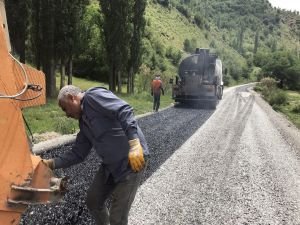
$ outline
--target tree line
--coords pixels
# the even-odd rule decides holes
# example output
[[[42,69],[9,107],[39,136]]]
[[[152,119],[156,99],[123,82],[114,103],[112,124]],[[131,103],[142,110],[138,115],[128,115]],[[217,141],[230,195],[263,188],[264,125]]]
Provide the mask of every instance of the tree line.
[[[174,7],[199,28],[210,32],[214,26],[222,36],[222,40],[246,59],[247,65],[229,66],[234,62],[226,62],[225,65],[230,72],[230,77],[237,81],[241,76],[248,79],[252,70],[256,67],[262,68],[258,74],[258,79],[269,76],[274,78],[284,84],[285,88],[300,90],[300,19],[299,12],[295,11],[289,11],[273,8],[269,2],[265,0],[244,1],[242,0],[228,0],[224,1],[216,0],[153,0],[165,7]],[[188,52],[193,52],[197,41],[194,39],[190,40],[186,39],[184,43],[184,50]],[[287,47],[291,39],[282,39],[288,36],[292,36],[296,44],[295,48]],[[218,45],[216,41],[212,40],[209,46],[218,52]],[[228,84],[228,75],[225,75],[225,83]],[[285,33],[284,29],[289,30],[289,35]],[[224,59],[228,58],[228,55],[223,55]]]
[[[163,31],[157,32],[157,28],[152,23],[154,15],[159,17],[160,9],[145,18],[146,0],[111,1],[99,0],[26,0],[22,1],[10,0],[6,2],[9,29],[14,53],[19,56],[20,60],[31,64],[45,72],[47,85],[47,97],[56,96],[55,72],[60,71],[60,86],[72,82],[72,74],[90,79],[108,82],[110,90],[121,92],[122,86],[127,83],[127,93],[141,92],[147,90],[150,81],[155,73],[160,73],[165,82],[176,73],[180,61],[185,53],[193,53],[196,47],[208,47],[214,49],[224,63],[224,81],[226,85],[251,77],[250,73],[260,77],[271,76],[279,80],[283,80],[287,88],[299,89],[299,46],[293,49],[285,47],[293,42],[285,37],[299,37],[299,30],[294,23],[289,35],[285,34],[286,26],[300,14],[287,12],[272,8],[268,1],[264,0],[245,1],[239,0],[228,0],[224,1],[216,0],[152,0],[147,3],[149,8],[159,5],[171,13],[176,12],[180,21],[184,16],[192,27],[197,27],[204,36],[204,40],[192,35],[183,41],[181,48],[175,45],[176,37],[169,37],[170,42],[166,43],[163,38],[169,32]],[[171,29],[177,29],[175,20]],[[256,67],[262,68],[258,75]],[[288,64],[284,64],[284,59],[288,59]],[[165,21],[160,21],[163,28]],[[202,42],[210,43],[204,46]]]
[[[6,6],[11,42],[14,54],[18,55],[21,62],[23,63],[27,62],[42,70],[46,75],[46,92],[48,97],[54,97],[56,94],[56,77],[55,73],[59,69],[61,78],[60,83],[61,87],[65,85],[67,76],[67,84],[72,83],[72,75],[74,72],[74,63],[78,62],[79,68],[84,70],[84,66],[91,66],[87,63],[81,63],[96,60],[100,60],[103,64],[101,68],[103,74],[108,74],[102,79],[108,79],[109,85],[109,89],[113,91],[121,91],[122,83],[127,82],[127,93],[134,93],[134,77],[141,64],[142,46],[142,38],[144,33],[145,23],[144,15],[146,7],[146,0],[131,0],[125,1],[119,0],[109,1],[101,0],[97,1],[81,0],[26,0],[22,1],[14,0],[6,1]],[[94,27],[88,24],[93,19]],[[97,34],[98,36],[97,41],[93,40]]]

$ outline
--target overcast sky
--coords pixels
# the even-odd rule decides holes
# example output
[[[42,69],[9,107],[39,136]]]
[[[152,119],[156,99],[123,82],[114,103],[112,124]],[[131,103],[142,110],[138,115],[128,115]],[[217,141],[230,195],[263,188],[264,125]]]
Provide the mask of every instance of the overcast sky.
[[[269,0],[269,2],[273,5],[271,6],[278,7],[284,9],[292,10],[296,10],[300,12],[300,0]]]

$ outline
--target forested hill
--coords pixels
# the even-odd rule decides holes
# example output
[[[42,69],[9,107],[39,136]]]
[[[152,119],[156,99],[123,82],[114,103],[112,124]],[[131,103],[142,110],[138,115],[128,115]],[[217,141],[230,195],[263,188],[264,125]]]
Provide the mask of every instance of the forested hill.
[[[272,8],[271,4],[266,0],[161,0],[116,0],[112,1],[100,0],[69,0],[59,1],[27,0],[21,1],[11,0],[6,2],[8,24],[14,54],[22,61],[41,69],[46,73],[47,89],[47,96],[56,96],[55,74],[62,74],[61,87],[65,84],[63,73],[79,76],[101,81],[109,82],[111,90],[119,91],[123,84],[127,84],[128,93],[148,91],[150,81],[155,73],[160,73],[166,84],[169,78],[176,76],[179,63],[182,58],[194,51],[196,47],[212,49],[222,59],[225,85],[248,81],[267,76],[272,76],[277,80],[283,80],[287,88],[294,89],[300,89],[300,42],[300,18],[299,13]]]
[[[222,33],[222,39],[231,46],[243,54],[247,52],[253,52],[253,47],[251,50],[250,44],[254,45],[256,34],[258,37],[258,42],[261,46],[276,49],[284,46],[284,43],[291,42],[293,46],[297,38],[296,31],[296,20],[300,18],[299,12],[291,12],[273,8],[267,0],[253,0],[249,1],[233,0],[222,1],[218,0],[213,0],[209,1],[205,0],[189,0],[185,1],[177,1],[174,5],[176,8],[202,28],[206,24],[206,28],[211,27]]]
[[[299,12],[294,12],[273,8],[269,2],[265,0],[253,0],[249,1],[233,0],[222,1],[220,0],[187,0],[159,1],[149,2],[147,9],[147,16],[151,28],[150,29],[167,48],[171,46],[178,49],[182,49],[186,52],[193,52],[196,46],[213,48],[221,57],[228,72],[225,78],[226,83],[245,78],[254,78],[258,75],[262,76],[272,72],[272,68],[268,68],[263,63],[267,64],[266,60],[273,60],[271,55],[277,53],[284,56],[299,57],[299,43],[300,27],[297,28],[296,20],[300,20]],[[264,67],[265,71],[259,70]],[[263,61],[260,57],[264,57]]]

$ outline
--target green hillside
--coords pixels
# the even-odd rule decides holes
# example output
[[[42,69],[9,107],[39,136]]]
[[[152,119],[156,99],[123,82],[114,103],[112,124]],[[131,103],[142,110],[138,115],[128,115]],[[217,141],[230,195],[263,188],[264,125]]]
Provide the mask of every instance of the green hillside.
[[[300,87],[300,13],[273,8],[268,0],[147,0],[110,1],[100,0],[67,0],[61,1],[25,0],[23,1],[6,1],[7,16],[13,53],[21,61],[42,70],[46,75],[46,85],[48,101],[47,107],[25,111],[30,123],[35,120],[38,125],[44,110],[51,112],[49,118],[56,118],[56,113],[60,113],[55,101],[59,87],[64,85],[60,78],[75,76],[73,83],[84,88],[90,85],[106,85],[133,105],[137,113],[143,113],[151,110],[150,82],[156,73],[160,73],[164,83],[166,94],[162,100],[162,107],[171,103],[169,78],[175,78],[181,60],[197,48],[209,48],[221,58],[223,63],[224,82],[226,86],[260,80],[266,77],[270,77],[275,86],[279,84],[286,93],[299,93]],[[277,102],[271,94],[267,96],[274,101],[277,109],[289,109],[290,115],[299,114],[299,96],[291,98],[284,98],[287,105],[281,104],[284,94],[280,93]],[[58,127],[48,127],[42,124],[35,128],[36,132],[43,132],[49,130],[57,130],[71,132],[72,128],[58,122]],[[52,125],[57,123],[48,121],[44,124]],[[85,81],[93,80],[93,84]],[[134,29],[140,26],[140,30]]]
[[[158,66],[158,68],[166,73],[175,73],[178,65],[170,64],[166,53],[171,48],[173,52],[180,51],[182,57],[191,52],[197,47],[213,49],[219,55],[223,62],[224,68],[229,73],[225,77],[226,84],[245,79],[254,79],[259,71],[254,64],[254,58],[257,52],[275,52],[281,50],[290,51],[292,54],[297,55],[298,36],[296,22],[299,17],[299,13],[283,11],[274,8],[266,1],[257,0],[253,1],[239,1],[235,0],[227,1],[211,1],[192,0],[188,1],[149,1],[146,10],[146,17],[147,21],[145,45],[146,47],[146,53],[144,57],[144,61],[150,67],[154,67],[148,61],[153,57],[157,58],[169,66]],[[190,43],[190,48],[185,47],[185,42]]]
[[[161,73],[165,84],[172,77],[176,75],[180,60],[188,54],[194,53],[196,47],[209,48],[217,54],[223,61],[225,85],[247,82],[269,76],[284,82],[286,89],[300,90],[300,42],[300,13],[273,8],[268,0],[166,0],[129,0],[125,2],[120,0],[112,1],[99,0],[53,1],[49,4],[42,0],[26,0],[24,1],[7,1],[6,4],[11,41],[15,55],[19,56],[21,61],[43,69],[47,78],[47,97],[55,97],[55,69],[70,72],[74,75],[80,77],[108,83],[111,90],[121,92],[122,86],[127,85],[128,93],[148,91],[150,81],[156,73]]]

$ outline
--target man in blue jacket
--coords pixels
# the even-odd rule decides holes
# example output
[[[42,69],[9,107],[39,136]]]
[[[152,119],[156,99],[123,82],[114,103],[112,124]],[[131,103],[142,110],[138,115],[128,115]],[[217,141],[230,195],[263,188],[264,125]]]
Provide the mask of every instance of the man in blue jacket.
[[[52,169],[65,168],[73,165],[82,162],[90,152],[92,147],[95,149],[102,162],[98,171],[88,191],[87,198],[87,205],[90,212],[98,225],[128,225],[128,214],[133,201],[145,167],[145,159],[149,153],[145,138],[135,119],[132,107],[108,90],[103,88],[92,88],[83,93],[80,88],[71,85],[67,85],[61,89],[58,96],[58,102],[60,107],[66,114],[66,116],[79,120],[80,131],[77,135],[75,145],[71,150],[56,158],[43,161]],[[114,197],[109,212],[105,203],[112,193]]]

